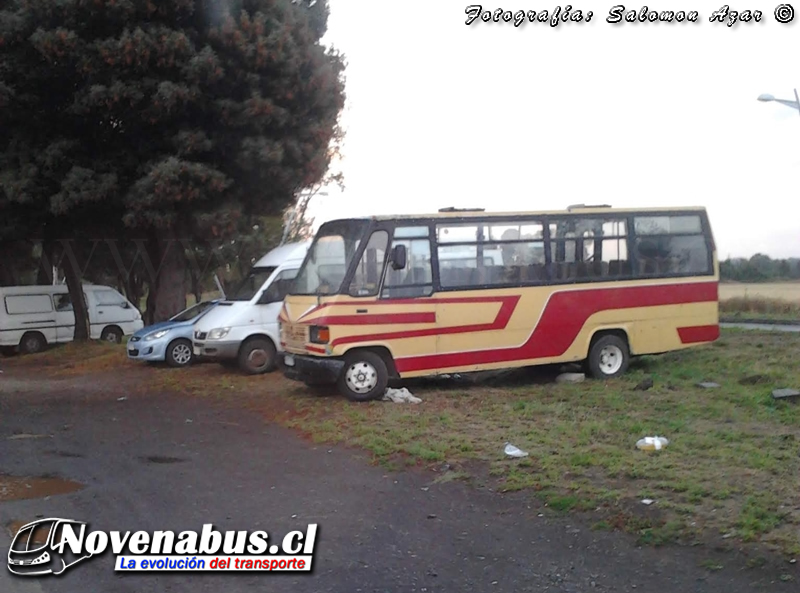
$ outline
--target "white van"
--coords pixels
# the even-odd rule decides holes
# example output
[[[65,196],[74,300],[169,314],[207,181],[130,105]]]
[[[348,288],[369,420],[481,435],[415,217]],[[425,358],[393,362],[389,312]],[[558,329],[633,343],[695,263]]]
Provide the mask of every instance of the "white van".
[[[73,309],[66,284],[59,285],[0,287],[0,349],[9,354],[17,350],[22,353],[33,353],[43,351],[49,344],[69,342],[73,340],[75,323]],[[143,327],[142,315],[126,298],[113,288],[107,286],[84,284],[83,289],[86,300],[90,325],[90,337],[117,343],[121,342],[123,335],[131,335]]]
[[[229,295],[197,323],[194,334],[194,355],[227,365],[238,365],[240,369],[249,374],[265,373],[275,369],[280,345],[278,316],[288,288],[295,278],[310,246],[311,242],[293,243],[276,248],[257,261],[233,295]]]

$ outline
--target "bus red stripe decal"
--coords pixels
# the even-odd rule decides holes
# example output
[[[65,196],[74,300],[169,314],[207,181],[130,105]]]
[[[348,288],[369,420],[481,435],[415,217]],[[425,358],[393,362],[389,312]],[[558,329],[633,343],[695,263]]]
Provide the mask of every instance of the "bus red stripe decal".
[[[435,323],[436,319],[435,312],[420,312],[416,313],[402,313],[347,315],[337,315],[323,316],[312,321],[316,325],[371,325],[404,324]]]
[[[306,345],[306,350],[313,353],[323,354],[327,353],[326,352],[325,348],[308,345]]]
[[[601,311],[628,308],[657,306],[715,301],[717,297],[717,282],[566,291],[552,294],[537,325],[527,341],[519,347],[428,355],[395,359],[395,365],[399,372],[407,372],[542,358],[562,355],[570,346],[590,316]]]
[[[682,327],[677,329],[681,342],[685,344],[714,341],[719,338],[720,334],[719,324],[714,325]]]
[[[418,298],[394,299],[367,300],[355,302],[343,302],[325,303],[308,311],[300,316],[297,321],[299,323],[311,315],[317,313],[323,309],[334,306],[343,307],[347,306],[354,307],[402,305],[428,306],[432,305],[454,303],[478,303],[483,304],[493,302],[507,302],[512,299],[520,299],[519,295],[510,295],[508,296],[480,297],[452,297],[438,298],[434,297]]]
[[[518,295],[499,297],[477,297],[465,299],[443,299],[435,301],[428,300],[428,304],[444,302],[451,303],[463,303],[464,301],[485,303],[501,302],[501,306],[495,319],[490,323],[415,330],[409,330],[386,333],[351,336],[344,337],[336,339],[332,342],[332,346],[343,344],[377,340],[401,339],[460,333],[478,332],[504,329],[507,325],[520,298]],[[420,304],[415,300],[408,300],[409,303]],[[396,300],[391,304],[397,304]]]

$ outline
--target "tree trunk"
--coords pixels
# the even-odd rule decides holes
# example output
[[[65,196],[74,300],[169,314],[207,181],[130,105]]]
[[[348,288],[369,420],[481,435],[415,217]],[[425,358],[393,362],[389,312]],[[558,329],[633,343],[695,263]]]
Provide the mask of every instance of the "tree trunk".
[[[160,322],[168,319],[186,308],[186,258],[183,246],[177,239],[174,232],[166,232],[163,238],[158,239],[159,268],[157,274],[156,288],[154,298],[154,322]]]
[[[79,270],[76,267],[77,262],[73,253],[73,256],[63,258],[63,262],[64,270],[68,291],[73,308],[75,322],[74,337],[74,342],[84,341],[88,341],[90,336],[89,329],[89,321],[86,302],[82,286],[82,281]],[[69,244],[64,246],[69,249]]]
[[[195,302],[199,304],[202,300],[202,289],[200,281],[198,274],[194,271],[189,272],[191,275],[192,291],[195,297]]]
[[[41,247],[42,249],[40,260],[40,265],[37,274],[37,285],[49,285],[53,284],[53,267],[55,264],[55,245],[53,241],[49,240],[44,240]]]

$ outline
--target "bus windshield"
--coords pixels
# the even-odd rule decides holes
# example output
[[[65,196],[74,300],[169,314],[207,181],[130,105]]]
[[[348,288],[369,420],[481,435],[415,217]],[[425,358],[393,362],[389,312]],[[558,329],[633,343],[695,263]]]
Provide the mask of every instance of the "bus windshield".
[[[339,292],[347,271],[351,265],[359,244],[365,233],[368,224],[368,220],[338,220],[326,223],[321,226],[302,266],[298,273],[292,292],[295,295],[318,295],[335,294]]]

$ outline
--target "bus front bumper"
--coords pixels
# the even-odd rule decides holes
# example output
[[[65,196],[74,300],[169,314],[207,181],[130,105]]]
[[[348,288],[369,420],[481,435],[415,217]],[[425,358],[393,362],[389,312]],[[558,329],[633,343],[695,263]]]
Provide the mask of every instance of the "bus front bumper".
[[[344,360],[337,358],[326,358],[313,356],[285,353],[283,357],[283,371],[285,376],[289,379],[317,384],[334,383],[338,380],[344,366]]]

